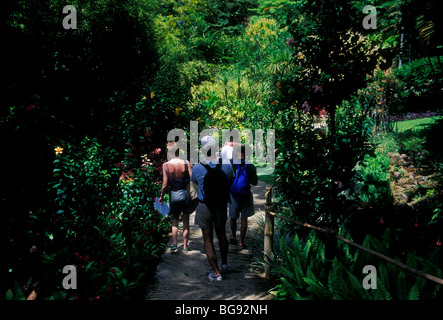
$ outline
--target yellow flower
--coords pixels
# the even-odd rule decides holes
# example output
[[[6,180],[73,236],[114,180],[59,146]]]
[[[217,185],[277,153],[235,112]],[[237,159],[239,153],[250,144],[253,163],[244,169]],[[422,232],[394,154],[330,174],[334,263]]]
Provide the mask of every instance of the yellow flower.
[[[60,147],[56,147],[54,150],[56,154],[57,155],[62,154],[63,150],[64,149]]]
[[[155,95],[154,92],[151,92],[151,96],[150,94],[151,99],[153,99]]]
[[[143,95],[142,100],[146,100],[147,99],[145,95],[144,97]]]

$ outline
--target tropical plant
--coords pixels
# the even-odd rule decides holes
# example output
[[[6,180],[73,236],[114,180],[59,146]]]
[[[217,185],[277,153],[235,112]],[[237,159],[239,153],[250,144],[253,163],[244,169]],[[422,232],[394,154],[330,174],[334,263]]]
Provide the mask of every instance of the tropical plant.
[[[391,204],[393,199],[391,193],[389,167],[390,163],[390,159],[384,154],[376,151],[374,156],[366,154],[361,164],[357,166],[356,170],[357,172],[355,178],[357,190],[356,195],[359,201],[370,207],[384,207]]]
[[[351,248],[348,244],[339,243],[337,254],[332,261],[325,258],[325,247],[320,237],[313,231],[303,240],[296,235],[289,241],[283,236],[280,243],[281,249],[280,265],[271,271],[280,278],[280,283],[272,291],[276,299],[315,300],[319,299],[326,300],[406,300],[431,299],[435,298],[440,289],[439,285],[429,282],[423,278],[407,273],[395,266],[379,261],[375,257]],[[440,277],[441,273],[437,265],[438,257],[438,251],[434,251],[429,259],[423,259],[413,253],[407,254],[406,263],[413,268],[418,268]],[[385,254],[388,250],[390,238],[388,230],[380,241],[368,235],[362,245]],[[375,285],[375,289],[366,289],[363,284],[365,276],[363,272],[363,267],[368,266],[375,266],[376,274],[374,278],[375,282],[369,285]]]

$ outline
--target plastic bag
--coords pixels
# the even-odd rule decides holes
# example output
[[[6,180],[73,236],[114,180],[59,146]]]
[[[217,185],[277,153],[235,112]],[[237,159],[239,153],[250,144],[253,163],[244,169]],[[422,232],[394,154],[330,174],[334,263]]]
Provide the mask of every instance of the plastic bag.
[[[154,206],[164,217],[168,217],[170,209],[169,206],[169,204],[164,201],[163,200],[163,204],[160,204],[158,200],[160,199],[156,197],[154,200],[155,200]]]

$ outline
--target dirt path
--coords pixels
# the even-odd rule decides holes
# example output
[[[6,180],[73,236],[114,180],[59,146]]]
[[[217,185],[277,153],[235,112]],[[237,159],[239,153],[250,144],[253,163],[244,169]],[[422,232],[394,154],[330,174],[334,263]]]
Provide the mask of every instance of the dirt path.
[[[179,248],[177,253],[166,252],[162,257],[162,261],[158,266],[154,284],[150,285],[147,289],[146,299],[151,300],[228,300],[234,299],[239,300],[261,300],[270,299],[271,295],[267,292],[270,288],[269,282],[261,277],[250,268],[252,256],[248,249],[240,250],[238,246],[230,245],[228,259],[229,270],[221,282],[212,282],[208,281],[208,275],[212,270],[205,256],[201,231],[194,223],[195,213],[190,216],[189,253],[182,253],[183,244],[180,232],[178,240]],[[254,199],[256,214],[249,219],[249,229],[244,243],[249,244],[254,230],[257,226],[257,220],[264,214],[265,192],[266,184],[260,181],[257,187],[252,187]],[[218,242],[214,234],[214,243],[219,260]],[[229,218],[226,229],[229,238]],[[239,239],[240,224],[237,230],[237,239]]]

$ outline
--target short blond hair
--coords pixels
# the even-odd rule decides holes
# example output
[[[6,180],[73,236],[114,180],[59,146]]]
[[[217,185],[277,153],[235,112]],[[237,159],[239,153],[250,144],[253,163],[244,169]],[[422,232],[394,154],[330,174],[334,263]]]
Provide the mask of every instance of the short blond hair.
[[[168,141],[166,145],[166,147],[168,151],[176,147],[176,142],[174,141]]]

